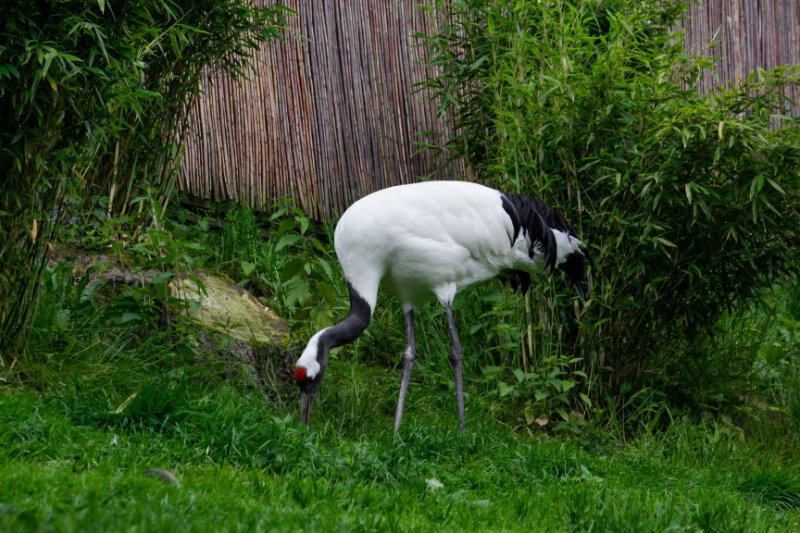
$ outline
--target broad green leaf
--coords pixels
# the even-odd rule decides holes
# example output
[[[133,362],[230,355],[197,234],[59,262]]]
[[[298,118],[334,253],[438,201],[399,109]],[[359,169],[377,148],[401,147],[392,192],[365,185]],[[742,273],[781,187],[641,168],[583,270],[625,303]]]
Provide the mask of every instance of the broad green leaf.
[[[587,394],[583,393],[579,393],[579,396],[583,402],[587,407],[591,407],[593,404],[592,400],[590,398]]]
[[[500,397],[504,397],[510,395],[515,391],[514,387],[502,381],[498,381],[498,388]]]
[[[327,283],[323,281],[315,282],[315,289],[326,302],[331,306],[335,305],[337,298],[335,290]]]
[[[282,236],[279,240],[274,251],[278,252],[289,246],[293,245],[298,242],[301,238],[301,236],[293,233],[289,233]]]
[[[299,303],[305,303],[308,299],[310,295],[310,288],[308,284],[305,280],[296,278],[290,286],[287,292],[286,301],[288,306],[291,307]]]
[[[256,266],[255,264],[247,261],[243,261],[239,264],[245,277],[249,277],[251,273],[255,270]]]
[[[308,218],[304,217],[298,217],[297,221],[298,220],[300,228],[300,233],[304,235],[308,229],[310,224],[310,220]]]
[[[304,270],[306,262],[303,258],[294,258],[287,263],[281,270],[279,276],[282,282],[286,282],[302,273]]]

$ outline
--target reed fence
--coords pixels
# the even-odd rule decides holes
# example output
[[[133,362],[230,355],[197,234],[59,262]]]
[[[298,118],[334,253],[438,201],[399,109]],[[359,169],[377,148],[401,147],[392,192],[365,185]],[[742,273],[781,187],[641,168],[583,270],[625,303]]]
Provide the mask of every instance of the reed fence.
[[[800,0],[699,0],[689,6],[688,17],[683,23],[686,50],[692,53],[719,59],[715,73],[706,73],[700,83],[701,89],[708,91],[748,77],[750,73],[760,68],[765,69],[783,65],[800,65]],[[787,96],[797,103],[800,92],[797,86],[784,89]],[[793,114],[800,117],[800,106],[795,105]],[[716,43],[715,47],[710,46],[712,42]]]
[[[258,208],[268,207],[275,198],[293,197],[308,214],[326,220],[366,193],[392,185],[416,181],[420,176],[447,177],[444,165],[432,151],[420,149],[419,144],[448,131],[427,94],[414,88],[427,77],[423,54],[413,34],[433,31],[429,14],[409,1],[340,0],[323,2],[296,0],[283,3],[295,10],[285,42],[269,45],[262,51],[252,77],[240,85],[223,75],[209,75],[203,82],[205,95],[189,113],[190,128],[184,142],[185,152],[179,183],[180,189],[192,195],[215,200],[235,199]]]
[[[203,81],[204,96],[189,112],[190,127],[183,142],[185,151],[178,186],[186,194],[216,201],[232,199],[260,209],[268,208],[276,198],[293,197],[306,212],[317,219],[330,220],[355,200],[372,191],[427,176],[441,179],[460,169],[447,168],[433,150],[420,150],[420,144],[436,136],[447,138],[448,121],[436,115],[436,105],[425,92],[413,88],[426,77],[425,52],[412,35],[435,32],[435,20],[420,6],[433,0],[332,0],[328,1],[288,0],[283,3],[294,10],[285,42],[268,46],[258,55],[256,67],[249,80],[238,83],[223,75],[209,74]],[[706,75],[701,84],[704,91],[746,77],[753,69],[800,63],[800,0],[703,0],[692,5],[684,25],[688,50],[721,59],[715,75]],[[789,88],[788,95],[797,100],[797,88]],[[713,40],[720,42],[715,49],[708,46]]]

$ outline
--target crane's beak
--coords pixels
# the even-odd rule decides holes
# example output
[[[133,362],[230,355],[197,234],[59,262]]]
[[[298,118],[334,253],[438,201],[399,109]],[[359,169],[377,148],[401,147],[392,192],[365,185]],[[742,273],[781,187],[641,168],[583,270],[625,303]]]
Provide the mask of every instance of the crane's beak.
[[[574,283],[578,293],[582,300],[586,300],[588,296],[588,289],[587,282],[585,280]]]
[[[301,392],[300,403],[300,419],[304,424],[308,425],[310,421],[311,412],[315,393],[311,392]]]
[[[589,264],[593,265],[591,259],[587,254],[586,247],[581,247],[580,251],[571,253],[559,267],[565,274],[575,287],[582,300],[586,300],[588,296],[588,281],[586,271],[586,259],[588,259]]]

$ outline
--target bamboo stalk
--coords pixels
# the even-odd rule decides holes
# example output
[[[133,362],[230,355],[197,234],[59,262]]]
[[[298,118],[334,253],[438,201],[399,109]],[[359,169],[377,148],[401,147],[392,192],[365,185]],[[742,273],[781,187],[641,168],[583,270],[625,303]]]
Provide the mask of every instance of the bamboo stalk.
[[[533,358],[533,336],[530,294],[530,290],[526,290],[525,295],[525,307],[527,327],[527,352],[524,348],[522,351],[523,363],[523,369],[526,373],[530,372],[530,368],[528,354]]]

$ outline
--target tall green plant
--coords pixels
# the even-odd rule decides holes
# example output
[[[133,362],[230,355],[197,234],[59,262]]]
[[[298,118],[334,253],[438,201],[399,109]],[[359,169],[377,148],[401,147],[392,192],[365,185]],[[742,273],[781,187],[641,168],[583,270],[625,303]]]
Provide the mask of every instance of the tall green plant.
[[[15,0],[5,3],[0,33],[0,191],[0,346],[11,353],[24,337],[54,232],[86,206],[99,209],[106,217],[119,216],[139,205],[138,213],[148,215],[141,191],[157,191],[156,201],[163,205],[172,192],[173,176],[186,106],[200,94],[199,80],[204,68],[223,70],[241,76],[252,52],[261,43],[280,37],[282,9],[278,7],[256,7],[244,0],[148,0],[115,4],[83,0],[29,2]]]
[[[704,96],[692,84],[713,62],[688,56],[673,29],[687,4],[680,2],[618,0],[530,1],[469,0],[439,5],[441,24],[437,35],[424,37],[435,69],[427,84],[438,97],[442,110],[455,115],[455,133],[445,148],[465,161],[480,180],[542,197],[565,213],[588,244],[595,262],[592,298],[578,309],[578,329],[568,339],[572,350],[584,356],[580,368],[596,383],[612,384],[592,390],[595,397],[671,380],[686,348],[712,333],[712,327],[724,311],[748,301],[762,288],[797,271],[800,216],[796,207],[800,196],[800,127],[796,119],[775,116],[789,114],[782,88],[800,83],[800,70],[788,67],[759,72],[732,86]],[[547,317],[552,338],[576,319],[561,290],[534,299],[533,317]],[[559,317],[548,310],[563,309]]]

